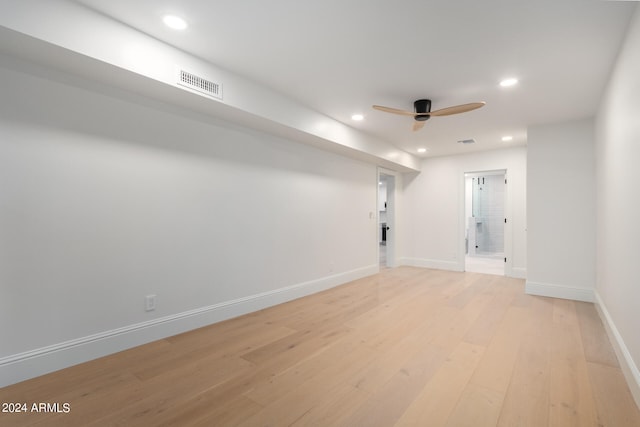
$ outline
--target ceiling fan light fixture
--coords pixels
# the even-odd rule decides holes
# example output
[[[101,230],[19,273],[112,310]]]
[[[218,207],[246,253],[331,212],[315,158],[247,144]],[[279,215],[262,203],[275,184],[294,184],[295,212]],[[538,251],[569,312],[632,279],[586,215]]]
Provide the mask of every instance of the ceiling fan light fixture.
[[[514,78],[507,78],[509,79],[505,79],[500,82],[500,86],[505,87],[510,87],[515,85],[518,83],[518,79]]]
[[[360,114],[353,114],[351,117],[352,120],[357,121],[362,121],[364,119],[364,115]]]
[[[185,20],[177,16],[173,15],[164,15],[163,20],[164,24],[168,26],[169,28],[177,30],[183,30],[187,28],[187,24]]]
[[[424,127],[425,122],[430,118],[434,116],[448,116],[468,112],[482,107],[487,104],[484,101],[480,102],[475,102],[447,107],[432,111],[431,108],[431,101],[428,99],[419,99],[414,102],[414,112],[410,111],[377,105],[373,105],[372,108],[381,111],[389,113],[413,117],[414,121],[413,126],[413,131],[417,131]]]

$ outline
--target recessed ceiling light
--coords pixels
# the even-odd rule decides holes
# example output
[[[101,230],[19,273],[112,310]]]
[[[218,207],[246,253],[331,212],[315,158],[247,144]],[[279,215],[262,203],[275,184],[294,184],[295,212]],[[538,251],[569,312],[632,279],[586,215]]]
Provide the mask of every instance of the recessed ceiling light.
[[[518,79],[514,78],[510,78],[503,80],[500,82],[500,86],[505,87],[513,86],[514,85],[518,83]]]
[[[500,139],[505,142],[514,140],[512,136],[504,136]]]
[[[424,153],[428,150],[425,148],[418,148],[417,151],[419,153]]]
[[[352,120],[359,121],[360,121],[364,119],[364,116],[361,114],[355,114],[351,116]]]
[[[169,27],[173,29],[180,30],[182,30],[186,28],[187,24],[185,20],[177,16],[173,15],[165,15],[163,18],[163,22]]]

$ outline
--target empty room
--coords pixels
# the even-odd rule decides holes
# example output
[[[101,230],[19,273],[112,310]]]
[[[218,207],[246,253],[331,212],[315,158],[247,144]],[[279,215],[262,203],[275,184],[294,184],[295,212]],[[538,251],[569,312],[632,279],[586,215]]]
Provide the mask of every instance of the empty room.
[[[635,261],[640,259],[640,192],[635,184],[640,153],[640,7],[636,1],[564,0],[356,1],[53,0],[0,0],[0,426],[582,426],[639,427],[640,419],[640,289]]]

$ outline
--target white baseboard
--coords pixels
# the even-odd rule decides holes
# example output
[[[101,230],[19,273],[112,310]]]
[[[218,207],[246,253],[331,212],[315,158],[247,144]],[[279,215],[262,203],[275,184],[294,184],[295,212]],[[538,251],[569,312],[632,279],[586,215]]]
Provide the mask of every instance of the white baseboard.
[[[432,260],[430,259],[414,258],[399,258],[398,261],[399,265],[404,265],[409,266],[443,270],[452,271],[456,271],[460,272],[464,270],[463,269],[458,262],[454,261]]]
[[[270,291],[212,305],[128,326],[99,333],[9,356],[0,358],[0,388],[12,384],[140,345],[262,309],[325,290],[361,278],[378,273],[379,265],[371,265],[365,267]]]
[[[525,286],[525,292],[528,294],[565,299],[588,302],[594,302],[594,292],[592,289],[578,288],[559,285],[539,283],[536,282],[526,281]]]
[[[605,327],[607,334],[616,354],[626,380],[636,404],[640,409],[640,370],[634,361],[623,339],[611,317],[604,303],[596,290],[595,295],[595,305],[598,313]]]

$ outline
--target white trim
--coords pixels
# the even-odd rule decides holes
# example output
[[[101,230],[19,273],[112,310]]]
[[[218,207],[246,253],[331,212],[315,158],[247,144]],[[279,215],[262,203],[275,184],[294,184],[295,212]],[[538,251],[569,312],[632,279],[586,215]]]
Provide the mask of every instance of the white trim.
[[[465,245],[467,222],[465,215],[466,209],[466,178],[490,175],[503,175],[505,182],[505,187],[503,203],[503,209],[504,217],[508,220],[504,225],[503,249],[506,259],[504,267],[504,277],[526,278],[526,271],[524,276],[521,271],[516,272],[513,266],[513,217],[512,200],[514,199],[511,193],[511,187],[507,183],[509,179],[509,168],[498,169],[463,171],[461,175],[461,190],[458,199],[459,206],[458,211],[458,231],[459,229],[458,249],[457,253],[461,260],[460,265],[455,271],[466,271],[465,258],[467,252]]]
[[[527,274],[526,268],[518,267],[513,267],[511,273],[512,273],[510,277],[516,278],[525,279],[527,278],[526,274]]]
[[[526,281],[525,286],[525,291],[527,294],[572,300],[588,302],[594,302],[594,290],[590,289],[571,287],[562,285],[538,283],[529,281]]]
[[[604,304],[597,291],[595,293],[595,306],[600,317],[605,327],[606,332],[613,347],[630,390],[637,406],[640,408],[640,370],[634,361],[623,339]]]
[[[0,388],[5,386],[140,345],[218,322],[319,292],[354,280],[378,273],[380,267],[376,264],[318,279],[207,306],[119,328],[0,358]]]
[[[392,231],[387,234],[386,253],[386,267],[395,267],[399,265],[397,257],[399,244],[398,243],[398,208],[400,176],[398,172],[379,166],[377,168],[376,191],[376,217],[378,221],[376,233],[376,246],[379,260],[380,256],[379,241],[378,236],[380,224],[379,211],[377,210],[379,206],[379,192],[378,183],[381,179],[381,175],[384,175],[393,177],[393,186],[390,188],[387,182],[387,200],[388,204],[386,216],[387,218],[387,226]]]
[[[448,261],[427,259],[417,258],[411,258],[405,257],[398,260],[400,265],[404,265],[409,266],[425,268],[436,269],[451,271],[462,272],[463,270],[459,262],[457,261]]]

